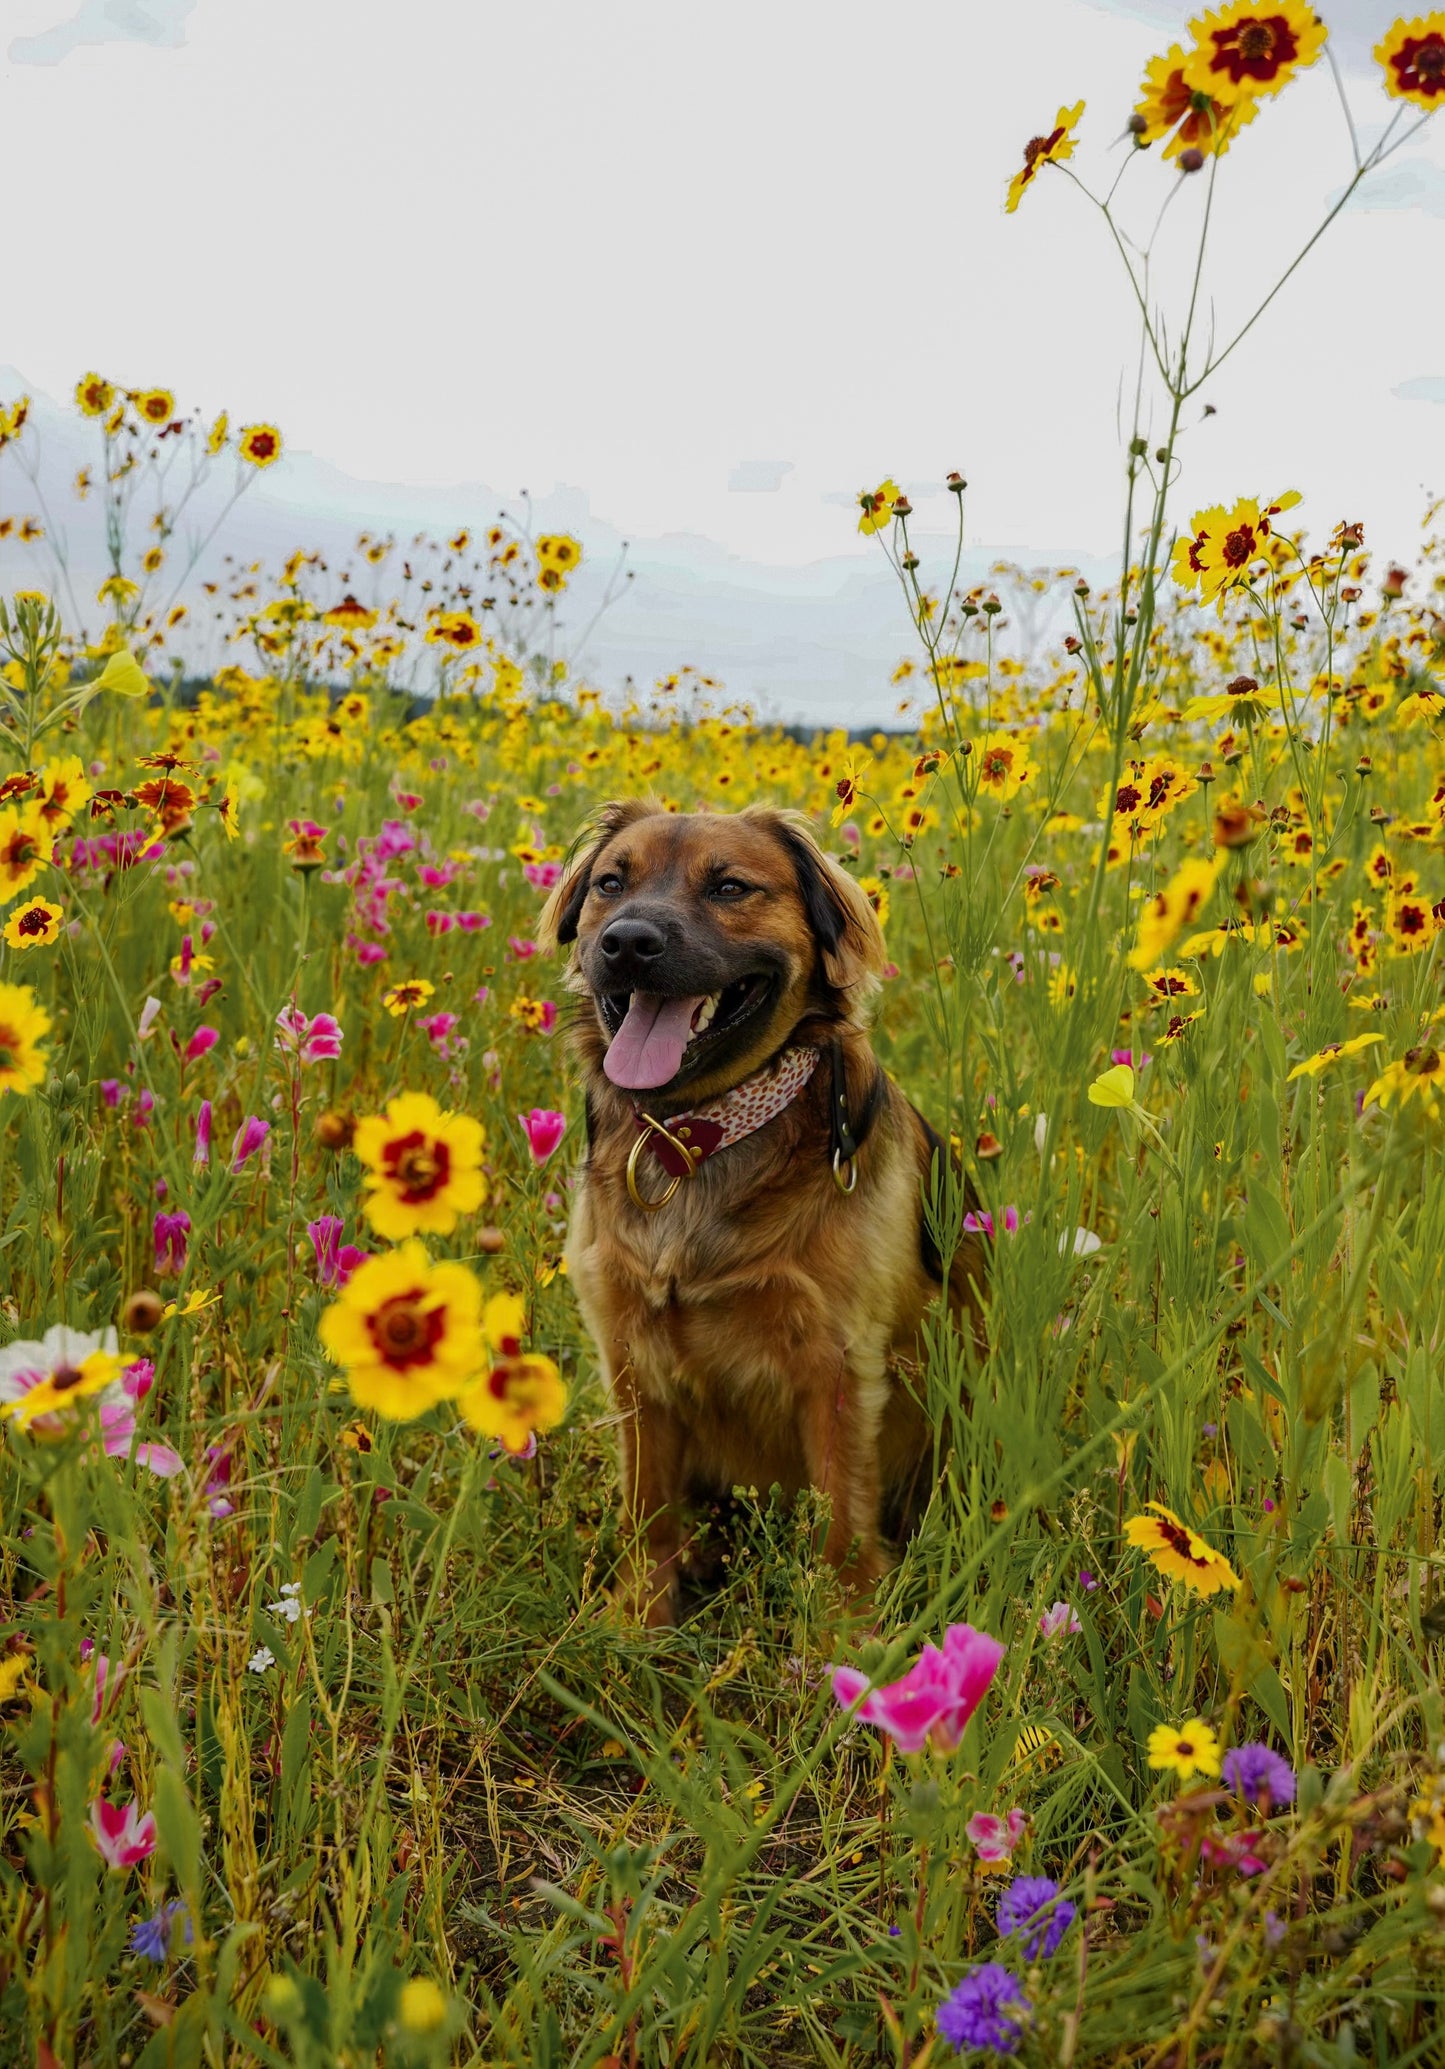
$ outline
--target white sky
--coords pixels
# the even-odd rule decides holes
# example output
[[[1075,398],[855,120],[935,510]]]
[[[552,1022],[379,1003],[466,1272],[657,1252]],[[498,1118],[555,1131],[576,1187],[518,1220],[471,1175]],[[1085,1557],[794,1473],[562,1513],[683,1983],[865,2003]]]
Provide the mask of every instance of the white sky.
[[[40,388],[65,396],[85,367],[281,424],[290,442],[369,480],[585,488],[599,517],[638,537],[697,532],[750,559],[784,565],[865,548],[840,497],[891,472],[912,485],[966,472],[972,538],[1021,554],[1105,551],[1117,536],[1121,468],[1115,399],[1136,347],[1127,291],[1102,223],[1060,173],[1044,174],[1009,219],[1001,202],[1024,143],[1064,101],[1087,100],[1078,170],[1102,182],[1146,60],[1192,11],[1164,0],[917,0],[884,8],[872,0],[546,0],[194,0],[85,0],[84,20],[119,39],[78,47],[58,63],[0,62],[0,119],[23,236],[12,254],[0,355]],[[1427,486],[1445,488],[1440,405],[1391,395],[1409,381],[1445,396],[1440,284],[1445,223],[1445,130],[1438,119],[1376,211],[1350,210],[1208,394],[1219,414],[1191,435],[1181,504],[1297,485],[1312,529],[1362,514],[1382,551],[1410,551]],[[1264,110],[1224,163],[1212,283],[1222,332],[1292,253],[1351,170],[1345,122],[1323,63]],[[1372,138],[1388,111],[1366,52],[1396,7],[1320,0],[1327,20],[1341,12],[1356,115]],[[64,16],[68,0],[3,0],[13,59]],[[1142,226],[1176,179],[1154,152],[1131,169]],[[791,463],[775,494],[730,490],[735,471],[757,462]],[[1196,179],[1172,215],[1185,232],[1205,184]],[[185,40],[173,48],[133,40],[149,30]]]

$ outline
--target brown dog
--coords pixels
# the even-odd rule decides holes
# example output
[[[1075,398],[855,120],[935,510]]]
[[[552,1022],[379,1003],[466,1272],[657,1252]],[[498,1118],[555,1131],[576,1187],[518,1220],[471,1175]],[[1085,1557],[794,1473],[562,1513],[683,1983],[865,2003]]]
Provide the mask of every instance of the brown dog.
[[[579,1176],[567,1250],[568,1269],[620,1418],[623,1512],[632,1545],[623,1590],[650,1624],[673,1619],[684,1499],[737,1485],[820,1490],[831,1502],[824,1554],[851,1586],[866,1585],[886,1567],[879,1522],[885,1497],[922,1483],[932,1438],[904,1376],[916,1364],[919,1324],[942,1279],[921,1206],[938,1140],[879,1066],[865,1030],[886,949],[865,893],[822,852],[802,816],[754,806],[736,815],[678,815],[637,799],[606,806],[584,852],[553,892],[542,926],[556,944],[575,944],[567,983],[589,1002],[574,1039],[585,1069],[588,1153]],[[970,1306],[984,1267],[971,1237],[953,1256],[953,1306]]]

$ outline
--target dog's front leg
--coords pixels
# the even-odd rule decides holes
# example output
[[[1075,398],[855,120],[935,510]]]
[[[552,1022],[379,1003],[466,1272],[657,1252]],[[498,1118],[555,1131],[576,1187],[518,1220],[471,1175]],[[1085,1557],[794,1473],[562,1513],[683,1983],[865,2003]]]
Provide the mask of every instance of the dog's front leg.
[[[613,1382],[613,1393],[622,1411],[620,1453],[622,1550],[616,1594],[623,1609],[650,1627],[666,1626],[676,1620],[678,1569],[681,1547],[680,1504],[685,1431],[672,1408],[641,1390],[628,1369]]]
[[[830,1500],[829,1524],[821,1551],[851,1593],[866,1589],[887,1569],[888,1561],[878,1542],[880,1499],[877,1396],[880,1390],[852,1368],[846,1350],[834,1345],[809,1369],[794,1375],[799,1437],[810,1485]]]

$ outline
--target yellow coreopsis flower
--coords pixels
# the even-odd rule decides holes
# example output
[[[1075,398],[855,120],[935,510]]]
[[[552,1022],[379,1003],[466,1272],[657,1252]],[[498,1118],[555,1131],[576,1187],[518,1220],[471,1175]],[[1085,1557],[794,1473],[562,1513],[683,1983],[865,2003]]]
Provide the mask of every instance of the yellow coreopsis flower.
[[[1273,519],[1302,500],[1297,492],[1289,491],[1262,508],[1254,498],[1241,498],[1231,509],[1221,505],[1197,512],[1191,520],[1189,535],[1176,542],[1171,563],[1173,577],[1182,589],[1197,587],[1204,602],[1221,600],[1225,591],[1248,581],[1251,569],[1270,558],[1267,548]]]
[[[1205,1596],[1223,1589],[1236,1590],[1242,1583],[1227,1559],[1162,1503],[1152,1502],[1145,1505],[1151,1513],[1130,1518],[1123,1527],[1127,1542],[1144,1551],[1159,1571],[1169,1578],[1178,1579],[1194,1592]]]
[[[896,482],[889,476],[875,490],[861,492],[858,498],[861,510],[858,526],[860,533],[871,535],[881,530],[891,521],[894,508],[902,493]]]
[[[1127,959],[1131,968],[1143,972],[1158,964],[1183,929],[1193,923],[1212,892],[1223,866],[1222,856],[1208,861],[1191,859],[1182,864],[1165,887],[1148,900],[1140,916],[1138,943]]]
[[[1445,12],[1436,11],[1427,16],[1396,20],[1373,51],[1376,60],[1385,72],[1385,92],[1432,111],[1445,103]]]
[[[353,1147],[367,1171],[364,1214],[378,1234],[392,1241],[420,1233],[451,1234],[462,1214],[476,1211],[485,1197],[485,1181],[480,1167],[485,1134],[480,1123],[466,1115],[444,1112],[429,1094],[408,1091],[391,1100],[382,1116],[368,1116],[357,1123]]]
[[[78,381],[75,392],[75,400],[78,407],[86,417],[104,416],[111,408],[115,399],[115,391],[112,383],[95,373],[87,373]]]
[[[392,1017],[400,1018],[417,1006],[423,1004],[434,995],[435,988],[427,979],[411,979],[392,987],[383,994],[382,1005]]]
[[[395,1421],[419,1416],[440,1401],[456,1396],[488,1365],[488,1347],[481,1326],[481,1286],[471,1271],[458,1263],[433,1263],[421,1242],[410,1238],[395,1251],[365,1260],[351,1274],[337,1301],[323,1312],[319,1326],[320,1341],[333,1360],[344,1368],[353,1399]]]
[[[1147,1742],[1149,1766],[1158,1771],[1173,1771],[1185,1782],[1197,1773],[1213,1777],[1220,1773],[1221,1761],[1216,1733],[1203,1719],[1195,1718],[1180,1727],[1161,1725],[1152,1731]]]
[[[1044,164],[1059,163],[1072,156],[1074,145],[1073,131],[1082,117],[1086,104],[1082,100],[1071,108],[1062,106],[1057,112],[1055,124],[1049,133],[1033,137],[1024,148],[1024,165],[1010,182],[1005,205],[1007,212],[1015,212],[1027,186]]]
[[[1233,93],[1221,78],[1210,93],[1199,92],[1186,78],[1187,54],[1181,45],[1173,45],[1166,54],[1148,63],[1135,112],[1145,125],[1137,133],[1141,145],[1151,144],[1160,136],[1173,132],[1163,152],[1164,159],[1176,159],[1184,149],[1197,149],[1207,154],[1222,155],[1242,127],[1254,119],[1258,104],[1249,93]]]
[[[0,903],[7,902],[28,886],[39,872],[53,857],[53,834],[45,819],[40,799],[31,799],[0,807]]]
[[[483,1329],[495,1361],[486,1377],[463,1392],[459,1404],[466,1422],[485,1435],[497,1437],[511,1453],[525,1452],[535,1434],[558,1426],[566,1414],[567,1390],[555,1362],[541,1354],[525,1352],[522,1347],[526,1316],[522,1301],[513,1294],[501,1294],[488,1301],[483,1316]]]
[[[280,457],[282,446],[281,434],[275,426],[266,424],[242,427],[238,439],[238,452],[243,461],[258,469],[268,467]]]
[[[1385,1110],[1397,1104],[1402,1109],[1416,1098],[1430,1119],[1440,1118],[1442,1093],[1445,1089],[1445,1056],[1433,1045],[1419,1045],[1408,1050],[1402,1058],[1390,1063],[1364,1094],[1363,1106],[1377,1104]]]
[[[4,940],[14,951],[23,952],[39,947],[53,945],[58,936],[63,919],[63,908],[43,898],[36,897],[26,901],[12,912],[5,923]]]
[[[1197,44],[1185,63],[1185,79],[1197,91],[1233,98],[1241,94],[1265,96],[1279,92],[1300,69],[1313,63],[1324,48],[1328,31],[1307,0],[1229,0],[1227,4],[1189,22]]]
[[[1329,1044],[1295,1066],[1288,1074],[1286,1082],[1292,1082],[1304,1076],[1316,1076],[1339,1059],[1353,1055],[1370,1046],[1384,1041],[1384,1035],[1375,1030],[1350,1039]]]

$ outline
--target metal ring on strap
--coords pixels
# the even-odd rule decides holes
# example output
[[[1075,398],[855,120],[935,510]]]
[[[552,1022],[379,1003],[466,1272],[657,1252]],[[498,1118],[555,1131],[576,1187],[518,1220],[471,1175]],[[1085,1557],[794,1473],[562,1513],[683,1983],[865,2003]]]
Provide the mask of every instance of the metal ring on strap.
[[[692,1178],[701,1159],[699,1154],[690,1150],[649,1114],[639,1113],[638,1118],[644,1125],[633,1146],[626,1165],[626,1183],[629,1196],[642,1211],[649,1213],[657,1212],[670,1201],[683,1181],[683,1174],[675,1174],[666,1191],[654,1200],[642,1195],[637,1183],[637,1166],[640,1153],[648,1141],[650,1131],[663,1136],[684,1160],[687,1166],[686,1175]]]
[[[832,1162],[832,1173],[834,1182],[840,1192],[846,1196],[853,1192],[857,1183],[857,1168],[855,1158],[850,1157],[844,1162],[841,1148],[834,1150]],[[846,1179],[842,1173],[846,1170]]]

